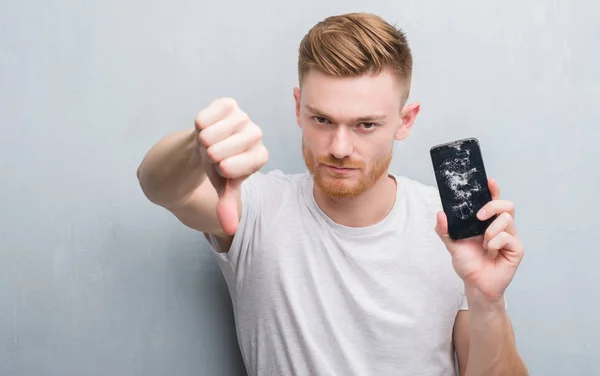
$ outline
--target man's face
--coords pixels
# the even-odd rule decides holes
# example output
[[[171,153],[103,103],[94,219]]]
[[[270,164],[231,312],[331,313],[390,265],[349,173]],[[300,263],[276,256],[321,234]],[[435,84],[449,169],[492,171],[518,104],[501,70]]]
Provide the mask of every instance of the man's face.
[[[296,87],[295,92],[297,121],[303,132],[302,145],[303,156],[308,169],[314,177],[317,185],[327,196],[341,198],[350,198],[358,196],[387,174],[391,160],[394,140],[400,140],[406,137],[420,106],[415,105],[401,109],[403,95],[406,89],[400,83],[397,78],[386,70],[377,76],[367,75],[357,78],[339,78],[328,76],[316,71],[310,71],[304,78],[301,92]]]

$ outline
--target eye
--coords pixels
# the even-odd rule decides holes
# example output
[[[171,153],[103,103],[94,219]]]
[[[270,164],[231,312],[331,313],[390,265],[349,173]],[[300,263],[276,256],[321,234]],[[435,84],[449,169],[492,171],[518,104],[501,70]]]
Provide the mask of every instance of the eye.
[[[316,122],[320,124],[324,124],[328,123],[328,120],[326,118],[318,116],[313,116],[312,119]]]
[[[374,129],[379,125],[375,123],[361,123],[360,126],[361,127],[365,130],[370,131]]]

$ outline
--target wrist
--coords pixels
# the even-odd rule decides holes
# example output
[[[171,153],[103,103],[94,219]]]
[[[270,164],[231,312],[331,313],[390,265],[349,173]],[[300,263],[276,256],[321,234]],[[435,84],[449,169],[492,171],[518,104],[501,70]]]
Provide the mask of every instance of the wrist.
[[[183,150],[185,150],[184,154],[187,156],[188,164],[193,166],[193,168],[201,168],[203,162],[203,158],[199,150],[197,139],[198,135],[195,129],[189,132],[185,138]]]
[[[488,295],[481,292],[480,290],[473,286],[466,284],[465,289],[467,299],[470,311],[498,312],[506,311],[506,304],[504,294],[496,295]]]

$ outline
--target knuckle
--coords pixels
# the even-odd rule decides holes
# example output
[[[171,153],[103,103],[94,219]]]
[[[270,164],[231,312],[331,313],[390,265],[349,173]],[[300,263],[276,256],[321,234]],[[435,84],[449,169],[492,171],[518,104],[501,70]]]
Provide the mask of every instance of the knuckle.
[[[246,123],[250,121],[250,119],[249,115],[245,112],[240,110],[237,114],[239,123],[242,124]]]
[[[216,163],[217,162],[219,161],[218,158],[219,157],[217,152],[213,146],[210,147],[206,149],[206,153],[208,157],[211,161]]]
[[[208,133],[205,131],[201,131],[203,132],[199,132],[198,136],[198,140],[202,146],[208,147],[210,146],[209,141],[210,143],[210,138]]]
[[[256,134],[257,139],[260,140],[262,139],[264,134],[263,133],[262,128],[255,124],[254,127]]]
[[[495,248],[499,249],[506,241],[506,237],[501,233],[493,239]]]
[[[256,162],[257,168],[259,168],[263,166],[268,160],[269,153],[265,146],[261,144],[257,152],[256,157]]]
[[[201,111],[200,113],[199,111],[195,118],[194,124],[195,124],[196,131],[200,131],[202,128],[202,118],[203,112]]]
[[[237,101],[233,98],[229,97],[219,98],[219,104],[229,109],[233,109],[238,107]]]
[[[247,127],[247,125],[251,123],[251,120],[248,114],[242,111],[238,111],[238,112],[231,116],[230,120],[236,128],[237,129],[241,131],[245,131]]]
[[[230,163],[226,160],[224,160],[220,162],[219,161],[218,165],[221,172],[221,175],[226,178],[230,178],[232,173]]]
[[[250,140],[255,143],[260,141],[262,138],[262,132],[260,128],[258,126],[254,125],[248,131]]]
[[[492,230],[489,228],[485,231],[484,236],[484,240],[489,241],[493,238]]]
[[[263,165],[264,164],[268,161],[269,155],[268,149],[263,145],[262,150],[262,154],[261,152],[262,157],[261,161]]]

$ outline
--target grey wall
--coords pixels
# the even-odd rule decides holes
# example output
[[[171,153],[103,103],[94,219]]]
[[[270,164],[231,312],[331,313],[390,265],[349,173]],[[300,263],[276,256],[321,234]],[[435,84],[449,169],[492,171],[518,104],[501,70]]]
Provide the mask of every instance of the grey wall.
[[[116,1],[78,2],[37,0],[28,2],[3,1],[0,6],[0,375],[243,375],[226,286],[203,238],[180,224],[165,211],[148,203],[139,190],[134,172],[143,155],[156,140],[172,131],[192,125],[196,112],[217,96],[233,96],[263,129],[271,157],[266,169],[282,168],[290,172],[303,171],[298,130],[294,123],[292,89],[296,82],[296,47],[308,28],[327,15],[356,10],[374,11],[407,30],[415,55],[415,80],[411,99],[423,103],[412,137],[398,147],[393,170],[434,185],[428,153],[431,144],[467,136],[479,137],[490,174],[499,180],[504,197],[517,202],[517,223],[528,252],[507,297],[521,352],[535,375],[600,375],[598,244],[599,137],[600,99],[600,3],[591,1],[507,1],[491,3],[478,1],[390,1],[366,8],[365,1],[246,2],[216,1]]]

